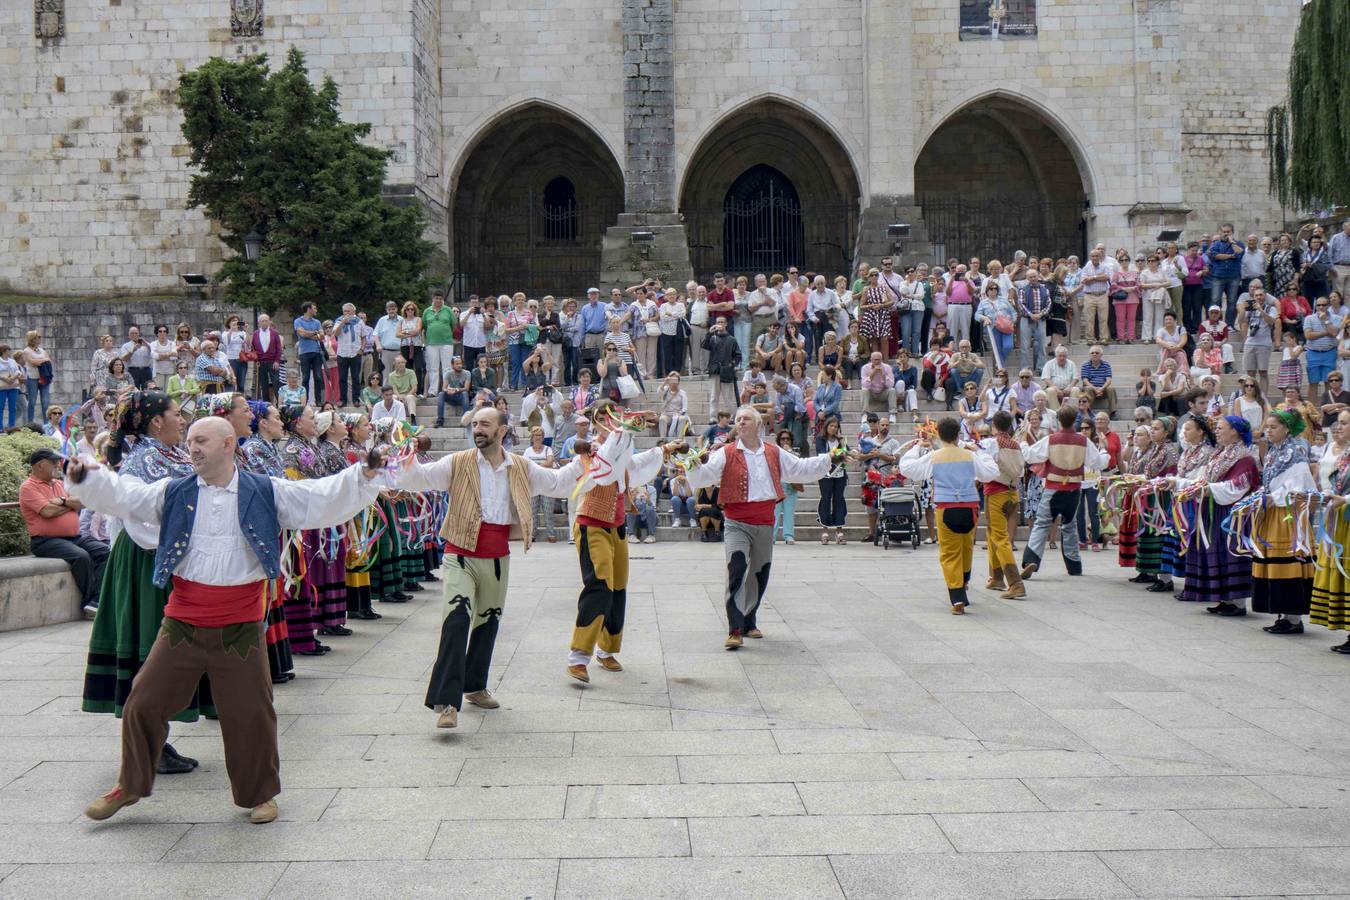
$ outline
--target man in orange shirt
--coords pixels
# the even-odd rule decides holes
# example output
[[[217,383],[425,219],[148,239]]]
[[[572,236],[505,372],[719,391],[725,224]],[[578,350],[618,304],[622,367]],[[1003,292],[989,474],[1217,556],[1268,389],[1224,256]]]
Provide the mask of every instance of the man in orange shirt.
[[[83,507],[79,501],[69,497],[63,482],[56,474],[62,458],[52,449],[35,450],[29,457],[30,475],[20,486],[19,503],[30,537],[31,551],[35,557],[63,559],[70,564],[72,575],[81,594],[85,613],[91,616],[97,611],[102,575],[109,548],[105,542],[79,534],[79,510]]]

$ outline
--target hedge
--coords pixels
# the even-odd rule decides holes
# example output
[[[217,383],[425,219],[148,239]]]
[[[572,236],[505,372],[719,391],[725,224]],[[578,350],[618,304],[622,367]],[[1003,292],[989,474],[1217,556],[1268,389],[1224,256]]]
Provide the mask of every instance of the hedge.
[[[17,502],[20,486],[29,474],[28,457],[34,450],[44,447],[56,449],[60,444],[55,439],[27,429],[21,429],[14,432],[0,435],[0,502]],[[30,545],[27,530],[21,513],[16,509],[0,510],[0,556],[29,555]]]

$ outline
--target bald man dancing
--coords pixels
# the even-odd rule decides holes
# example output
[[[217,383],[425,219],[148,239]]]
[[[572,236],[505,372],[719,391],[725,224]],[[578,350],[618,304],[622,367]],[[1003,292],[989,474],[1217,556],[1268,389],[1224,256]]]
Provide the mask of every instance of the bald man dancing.
[[[756,622],[757,609],[767,589],[773,552],[774,507],[784,497],[782,482],[799,483],[823,479],[842,451],[803,459],[761,439],[761,416],[752,406],[743,406],[736,411],[733,429],[736,439],[712,452],[704,464],[691,470],[688,477],[693,490],[720,484],[719,498],[725,517],[725,550],[728,569],[726,603],[729,632],[723,646],[730,651],[743,647],[743,637],[762,638]]]
[[[98,512],[159,527],[153,581],[162,588],[172,583],[158,637],[133,683],[123,711],[121,769],[116,787],[86,807],[86,816],[101,821],[152,793],[157,761],[167,734],[167,720],[188,702],[203,674],[211,678],[234,802],[251,810],[250,821],[258,825],[275,820],[280,789],[276,717],[272,701],[271,680],[263,639],[265,582],[280,576],[280,531],[325,528],[343,523],[375,500],[380,486],[375,477],[384,464],[380,453],[372,451],[364,464],[329,477],[304,481],[271,478],[236,467],[236,432],[225,418],[206,418],[193,424],[186,439],[195,474],[146,484],[115,473],[89,459],[69,462],[66,473],[71,495]]]

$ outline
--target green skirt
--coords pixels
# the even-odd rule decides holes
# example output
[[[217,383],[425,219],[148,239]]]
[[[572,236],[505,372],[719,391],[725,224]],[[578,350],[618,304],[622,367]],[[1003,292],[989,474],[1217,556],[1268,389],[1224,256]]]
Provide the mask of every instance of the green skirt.
[[[117,536],[106,562],[98,610],[91,633],[81,708],[87,712],[110,713],[120,717],[134,679],[147,657],[159,633],[169,592],[153,584],[154,553],[140,548],[123,532]],[[173,721],[190,722],[202,716],[215,717],[208,681],[204,676],[193,699],[186,708],[173,717]]]
[[[1162,535],[1149,529],[1141,527],[1138,534],[1135,567],[1139,573],[1156,574],[1162,572],[1163,552],[1163,539]]]

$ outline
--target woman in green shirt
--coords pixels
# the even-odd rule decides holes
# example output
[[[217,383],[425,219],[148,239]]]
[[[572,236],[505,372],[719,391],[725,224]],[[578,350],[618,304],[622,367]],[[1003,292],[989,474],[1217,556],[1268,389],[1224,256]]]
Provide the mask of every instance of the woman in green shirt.
[[[370,410],[375,404],[380,402],[381,398],[381,388],[380,375],[377,373],[372,373],[367,380],[366,385],[362,390],[360,396],[360,400],[367,410]]]
[[[386,375],[386,384],[393,388],[397,400],[401,401],[404,405],[410,422],[416,424],[417,381],[415,372],[407,368],[407,361],[401,356],[394,359],[394,369]]]
[[[201,393],[200,387],[186,362],[179,361],[176,365],[174,374],[169,377],[167,387],[167,393],[175,401],[186,416],[190,418],[195,409],[195,402]]]

